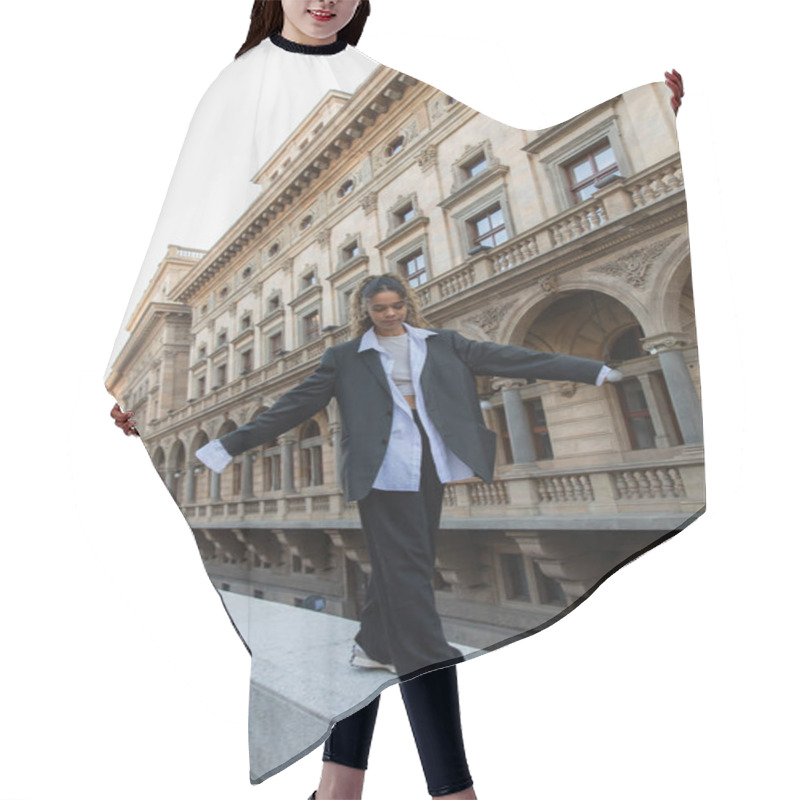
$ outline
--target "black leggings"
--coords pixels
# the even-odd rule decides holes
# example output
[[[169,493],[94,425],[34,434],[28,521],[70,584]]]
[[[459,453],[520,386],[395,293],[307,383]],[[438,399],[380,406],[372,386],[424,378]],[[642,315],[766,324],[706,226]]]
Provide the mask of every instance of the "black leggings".
[[[430,795],[436,797],[464,790],[473,785],[466,759],[461,729],[456,667],[452,666],[423,674],[416,678],[401,682],[400,687]],[[380,695],[369,704],[354,714],[336,723],[324,747],[323,760],[366,771]]]

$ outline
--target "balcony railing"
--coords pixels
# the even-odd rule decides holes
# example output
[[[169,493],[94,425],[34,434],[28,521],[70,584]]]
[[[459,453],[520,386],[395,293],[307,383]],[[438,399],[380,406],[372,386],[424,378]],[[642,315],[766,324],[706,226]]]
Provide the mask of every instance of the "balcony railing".
[[[535,466],[515,465],[491,483],[471,480],[445,486],[442,527],[458,527],[460,522],[506,518],[577,516],[611,516],[619,520],[628,515],[645,516],[658,513],[684,515],[696,512],[704,505],[704,488],[702,452],[696,448],[673,448],[674,460],[641,460],[636,463],[599,466],[578,470],[539,470]],[[185,505],[183,509],[190,522],[202,527],[210,523],[234,526],[244,521],[262,521],[266,526],[281,522],[295,523],[306,521],[312,528],[316,519],[329,524],[338,519],[348,521],[347,528],[357,516],[356,503],[346,503],[339,489],[328,488],[305,494],[282,494],[268,498],[208,501]]]

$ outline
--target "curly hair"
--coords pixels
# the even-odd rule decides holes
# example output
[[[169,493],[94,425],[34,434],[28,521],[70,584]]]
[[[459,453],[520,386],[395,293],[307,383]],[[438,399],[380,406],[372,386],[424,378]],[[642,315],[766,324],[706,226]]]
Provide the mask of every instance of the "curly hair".
[[[410,286],[404,277],[395,273],[386,273],[381,275],[370,275],[364,278],[352,294],[350,304],[350,314],[351,338],[356,338],[362,335],[372,327],[373,323],[367,310],[368,301],[378,293],[388,291],[395,292],[406,301],[407,313],[406,320],[410,326],[421,328],[431,328],[421,311],[421,303],[418,296]]]
[[[282,31],[284,23],[284,18],[282,6],[279,0],[254,0],[251,16],[250,27],[245,41],[236,54],[235,59],[239,57],[262,42],[266,38]],[[348,44],[354,46],[358,43],[368,16],[370,12],[370,0],[361,0],[352,19],[339,33],[337,38],[346,40]]]

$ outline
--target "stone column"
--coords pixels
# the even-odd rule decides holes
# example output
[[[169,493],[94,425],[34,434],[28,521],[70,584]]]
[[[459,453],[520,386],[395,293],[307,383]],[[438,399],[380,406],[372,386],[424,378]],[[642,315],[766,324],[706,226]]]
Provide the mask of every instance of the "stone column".
[[[195,471],[198,467],[198,463],[196,461],[192,461],[188,467],[187,472],[187,488],[186,503],[194,503],[196,500],[196,478]]]
[[[281,450],[282,489],[284,493],[295,493],[294,470],[294,452],[297,439],[295,434],[283,434],[278,440]]]
[[[683,439],[685,444],[701,444],[703,440],[702,419],[700,402],[698,397],[682,351],[689,343],[684,334],[666,333],[655,337],[649,337],[642,342],[643,346],[649,353],[658,355],[661,367]]]
[[[210,497],[211,501],[219,501],[221,498],[221,474],[213,471],[211,471]]]
[[[493,381],[492,385],[495,390],[501,390],[513,459],[515,464],[536,462],[536,458],[532,432],[530,426],[528,416],[520,394],[520,388],[526,385],[526,381],[510,379],[501,379]]]
[[[671,440],[665,425],[665,421],[666,409],[663,408],[663,403],[659,402],[657,395],[652,386],[652,376],[649,374],[643,374],[638,376],[639,382],[642,388],[648,408],[650,411],[650,417],[655,433],[655,444],[657,448],[664,448],[672,446],[675,442]]]
[[[248,452],[243,455],[242,478],[242,497],[248,499],[253,497],[253,462],[254,458],[258,457],[258,454]]]

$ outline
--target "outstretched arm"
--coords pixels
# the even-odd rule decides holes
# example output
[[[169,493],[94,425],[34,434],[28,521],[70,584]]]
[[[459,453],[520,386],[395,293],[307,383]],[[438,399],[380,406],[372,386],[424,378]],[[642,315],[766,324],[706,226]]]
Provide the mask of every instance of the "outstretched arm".
[[[220,472],[236,455],[273,439],[308,419],[328,404],[333,395],[335,385],[336,367],[334,353],[329,349],[323,355],[319,366],[311,376],[279,399],[272,407],[251,421],[232,432],[212,441],[196,452],[197,457],[214,471]]]
[[[544,353],[517,346],[475,341],[454,333],[453,338],[454,349],[459,357],[475,375],[485,375],[533,380],[539,379],[550,380],[567,380],[599,385],[604,380],[615,380],[611,373],[619,373],[615,370],[609,370],[601,361],[553,353]]]

